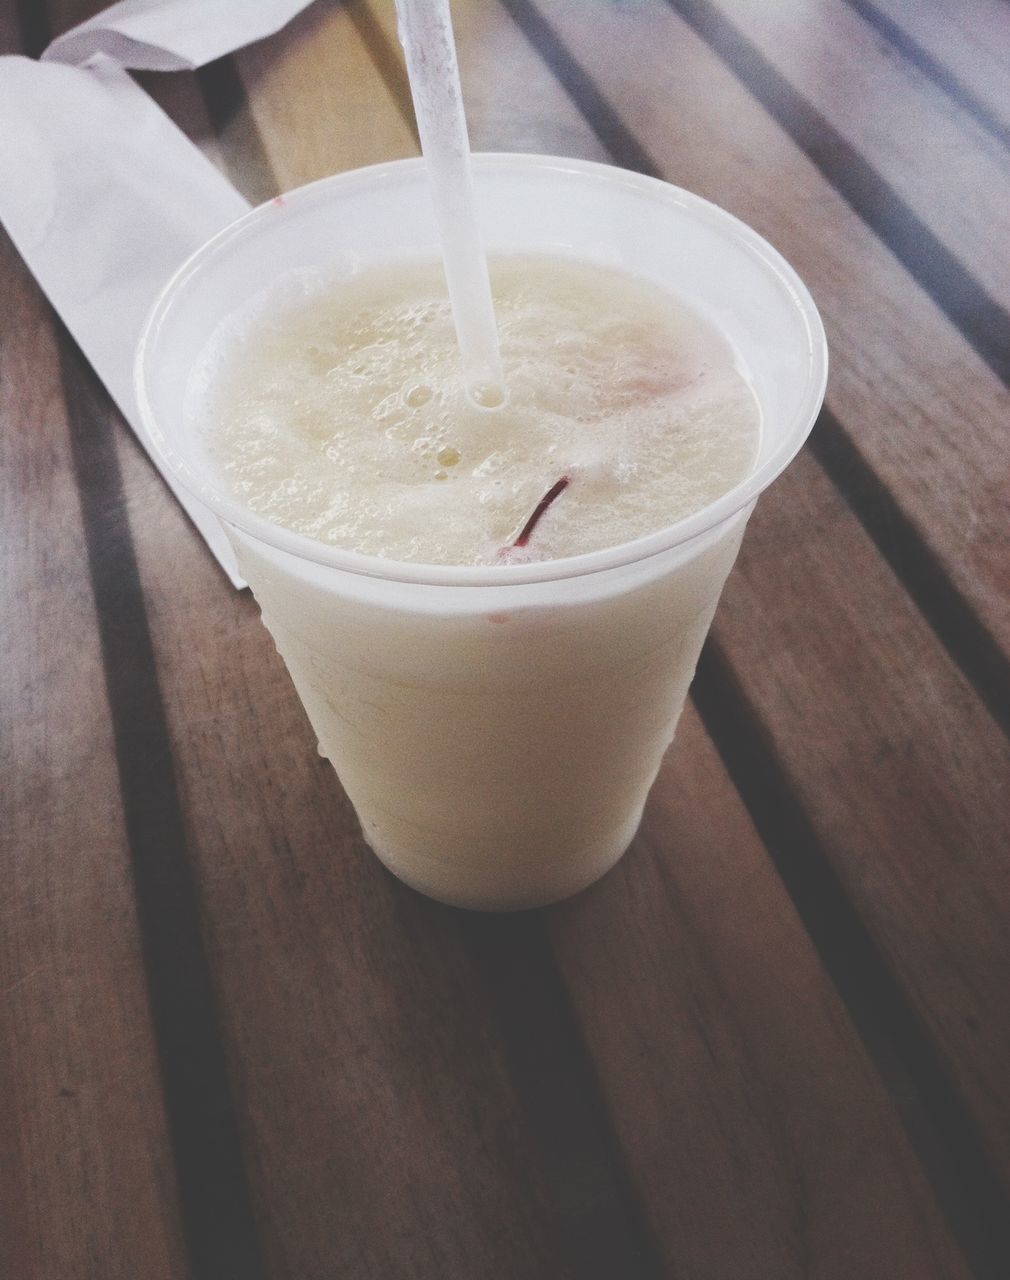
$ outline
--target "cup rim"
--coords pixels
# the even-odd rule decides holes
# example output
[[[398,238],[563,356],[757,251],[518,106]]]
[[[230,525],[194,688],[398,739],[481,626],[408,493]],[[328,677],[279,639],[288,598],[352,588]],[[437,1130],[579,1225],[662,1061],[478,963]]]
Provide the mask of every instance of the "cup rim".
[[[794,269],[770,243],[737,217],[712,202],[660,179],[594,161],[522,153],[486,152],[472,154],[474,172],[549,170],[627,188],[662,205],[684,208],[700,220],[716,226],[745,246],[777,279],[793,299],[807,334],[807,368],[802,397],[774,452],[740,482],[707,506],[678,521],[626,542],[564,558],[532,562],[470,566],[429,564],[371,556],[327,544],[270,522],[199,479],[163,432],[148,395],[148,361],[179,297],[207,260],[226,251],[235,241],[255,234],[261,222],[277,216],[276,199],[255,207],[215,234],[185,261],[160,291],[142,328],[134,364],[134,389],[142,426],[154,452],[173,479],[228,524],[275,549],[326,568],[407,584],[462,587],[505,587],[576,578],[636,564],[701,537],[746,508],[791,463],[808,436],[824,398],[828,369],[825,330],[813,298]],[[378,185],[414,171],[424,172],[422,156],[349,170],[308,183],[283,194],[285,209],[331,198],[331,193]]]

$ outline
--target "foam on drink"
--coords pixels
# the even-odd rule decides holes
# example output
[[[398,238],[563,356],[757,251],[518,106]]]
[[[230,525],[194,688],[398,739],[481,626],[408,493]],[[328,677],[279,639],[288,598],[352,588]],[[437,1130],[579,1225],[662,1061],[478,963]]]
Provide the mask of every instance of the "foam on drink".
[[[758,404],[725,339],[692,309],[644,280],[580,260],[535,255],[493,258],[491,275],[509,402],[493,414],[483,413],[466,393],[441,264],[417,259],[333,282],[304,277],[273,290],[221,329],[198,371],[191,400],[205,422],[211,456],[233,493],[255,513],[305,535],[363,554],[436,564],[477,564],[498,562],[546,491],[564,474],[571,482],[541,519],[527,547],[508,551],[509,558],[554,559],[625,542],[674,522],[705,506],[746,477],[755,462],[759,433]]]

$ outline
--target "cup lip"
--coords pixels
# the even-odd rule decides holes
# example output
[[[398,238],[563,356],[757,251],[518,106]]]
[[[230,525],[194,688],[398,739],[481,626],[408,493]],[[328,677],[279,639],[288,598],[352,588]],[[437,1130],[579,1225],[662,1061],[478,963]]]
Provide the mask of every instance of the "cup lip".
[[[542,561],[486,565],[442,565],[382,558],[342,549],[274,524],[200,481],[162,430],[148,395],[148,360],[187,282],[202,269],[205,261],[227,250],[234,241],[254,234],[263,220],[277,216],[279,204],[288,209],[330,197],[330,193],[377,185],[425,168],[423,157],[401,159],[342,172],[311,182],[255,207],[219,231],[189,257],[162,288],[144,323],[134,361],[134,389],[143,430],[163,466],[179,485],[211,509],[223,522],[278,550],[329,569],[406,584],[461,587],[508,587],[576,578],[632,565],[696,540],[748,507],[794,458],[810,433],[824,398],[828,371],[828,355],[824,328],[814,300],[796,271],[769,242],[736,216],[704,198],[660,179],[594,161],[523,153],[487,152],[472,154],[475,172],[546,170],[619,186],[654,199],[659,205],[678,206],[727,232],[750,250],[790,293],[807,331],[807,369],[802,398],[774,453],[732,488],[704,508],[676,522],[629,541],[569,557]]]

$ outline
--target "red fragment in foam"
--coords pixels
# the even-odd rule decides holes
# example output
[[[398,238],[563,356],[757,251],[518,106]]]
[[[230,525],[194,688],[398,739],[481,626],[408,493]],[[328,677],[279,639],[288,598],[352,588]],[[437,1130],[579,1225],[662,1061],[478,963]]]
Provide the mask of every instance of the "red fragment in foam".
[[[557,497],[566,489],[570,482],[569,476],[563,476],[555,482],[539,502],[528,519],[517,537],[511,545],[515,547],[525,547],[536,526],[547,510]]]

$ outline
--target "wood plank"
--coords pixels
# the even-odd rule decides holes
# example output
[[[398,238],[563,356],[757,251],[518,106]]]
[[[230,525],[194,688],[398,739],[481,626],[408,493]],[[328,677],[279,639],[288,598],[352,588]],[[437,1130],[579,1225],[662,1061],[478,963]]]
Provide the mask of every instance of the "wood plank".
[[[552,936],[639,1195],[670,1274],[729,1277],[769,1276],[960,1275],[964,1272],[880,1083],[695,713],[688,710],[651,796],[642,830],[625,860],[598,886],[552,911]]]
[[[179,771],[180,790],[200,886],[207,946],[220,993],[221,1011],[269,1274],[278,1278],[339,1275],[555,1276],[567,1274],[535,1159],[477,980],[449,923],[391,879],[361,842],[356,820],[328,764],[320,760],[296,696],[249,597],[232,592],[128,438],[121,441],[125,483],[137,518],[135,536]]]
[[[994,136],[1005,137],[1010,128],[1010,101],[1005,90],[1010,69],[1010,20],[1002,0],[965,0],[954,7],[941,0],[921,0],[913,6],[897,0],[849,0],[864,19],[876,25],[891,41],[890,24],[898,26],[905,38],[897,44],[903,55],[925,67],[962,105],[977,109],[976,116],[987,121]]]
[[[114,748],[57,353],[49,310],[5,235],[0,235],[0,267],[5,303],[0,321],[0,471],[4,487],[3,627],[0,631],[0,711],[3,789],[2,861],[5,890],[0,905],[0,1056],[4,1064],[0,1132],[18,1135],[0,1161],[7,1275],[90,1279],[94,1276],[180,1278],[188,1274],[176,1204],[172,1164],[144,979]],[[21,1214],[6,1218],[20,1201]]]
[[[521,1108],[514,1096],[493,1019],[452,919],[397,885],[361,843],[355,818],[328,765],[318,758],[302,709],[250,598],[232,592],[129,436],[119,433],[119,453],[171,731],[189,842],[196,859],[207,945],[220,994],[222,1015],[269,1274],[294,1280],[334,1275],[561,1276],[568,1268]],[[290,181],[299,182],[327,142],[309,131],[299,135],[305,148],[285,160]],[[277,41],[278,65],[290,69],[306,48],[298,31]],[[370,94],[351,94],[368,116],[356,125],[367,132],[375,118]],[[288,124],[286,114],[265,142],[278,155]],[[274,92],[281,73],[257,67]]]
[[[4,1065],[2,1194],[4,1221],[0,1247],[3,1274],[72,1277],[147,1275],[173,1277],[188,1274],[143,971],[101,656],[53,321],[48,307],[3,233],[0,264],[6,301],[0,338],[0,440],[7,526],[4,597],[20,604],[8,613],[0,689],[5,820],[3,855],[8,892],[2,904],[3,996],[0,1012],[0,1060]],[[10,8],[0,14],[0,45],[13,53],[22,41]]]
[[[456,0],[451,6],[472,149],[482,151],[549,153],[606,161],[608,155],[580,114],[565,102],[559,103],[556,85],[544,74],[541,60],[535,50],[518,35],[498,5]],[[393,24],[388,7],[373,1],[375,12],[391,36]],[[551,118],[553,126],[549,135],[545,134],[544,121]]]
[[[995,1161],[1010,1176],[1010,1113],[1001,1082],[1006,1079],[1010,1020],[1003,997],[1010,975],[1005,919],[1010,893],[1010,872],[999,852],[1010,846],[1010,819],[1004,802],[1010,747],[894,581],[889,581],[818,468],[804,457],[758,509],[714,631],[742,686],[760,716],[832,863],[937,1041],[965,1096],[970,1099]]]
[[[1010,1169],[1010,1137],[1000,1081],[1005,1077],[1008,1026],[1001,997],[1008,973],[1005,940],[1006,872],[995,852],[1007,845],[1007,820],[1001,801],[1008,764],[1006,742],[814,464],[803,459],[762,502],[715,628],[735,671],[758,711],[836,868],[939,1044],[1004,1174]],[[688,185],[720,199],[735,194],[737,211],[757,221],[806,273],[823,274],[825,258],[841,280],[842,262],[831,263],[834,230],[842,226],[859,245],[859,225],[847,226],[831,199],[761,124],[760,118],[696,38],[661,6],[599,7],[599,25],[589,39],[582,7],[556,2],[544,8],[573,50],[657,156],[663,155],[663,119],[656,109],[656,77],[665,76],[671,93],[663,108],[683,126],[668,164],[690,169]],[[840,298],[817,293],[835,324],[834,402],[880,394],[864,355],[867,336],[838,335],[838,322],[851,326],[865,301],[847,292]],[[782,188],[805,207],[811,222],[809,243],[775,193]],[[724,110],[738,115],[743,142],[729,132],[709,132]],[[704,115],[677,85],[708,85]],[[950,800],[951,751],[955,756],[963,801]],[[914,323],[931,322],[929,302],[919,297]],[[743,160],[760,154],[775,184]],[[876,245],[864,240],[859,252],[884,265]],[[968,406],[960,421],[970,431],[979,406]],[[677,65],[660,66],[670,49],[677,49]],[[960,467],[967,459],[951,447]]]
[[[147,621],[127,522],[112,429],[91,408],[106,397],[75,345],[59,334],[60,362],[70,428],[117,761],[122,810],[130,856],[131,883],[140,928],[143,971],[158,1057],[161,1092],[169,1132],[188,1267],[195,1280],[231,1273],[255,1280],[262,1275],[231,1096],[215,1020],[214,999],[201,940],[195,890],[189,864]],[[46,15],[35,10],[33,37],[36,49],[47,42]],[[62,5],[56,19],[72,23],[82,14]]]
[[[332,173],[417,153],[416,136],[377,72],[368,47],[355,24],[353,6],[316,6],[300,15],[274,39],[247,48],[236,55],[236,63],[247,95],[249,116],[263,142],[279,189],[286,190]],[[226,129],[222,142],[230,152],[232,139]],[[236,112],[236,123],[241,124],[243,112]]]
[[[767,236],[797,268],[813,292],[824,317],[833,358],[828,401],[867,464],[893,494],[921,540],[1003,650],[1010,651],[1010,621],[1004,602],[1010,583],[1004,546],[1010,476],[1003,426],[1010,416],[1010,394],[954,327],[778,126],[771,122],[727,68],[662,0],[596,4],[589,24],[583,6],[554,0],[542,10],[604,93],[605,106],[620,105],[620,114],[663,176],[725,206]],[[526,1],[507,0],[509,7],[527,9]]]
[[[1010,202],[1007,197],[1010,163],[1006,148],[916,66],[899,58],[845,0],[819,0],[814,21],[809,4],[794,0],[769,6],[750,0],[716,0],[721,12],[892,187],[894,191],[1004,308],[1010,304],[1010,263],[992,247],[1010,240]]]

